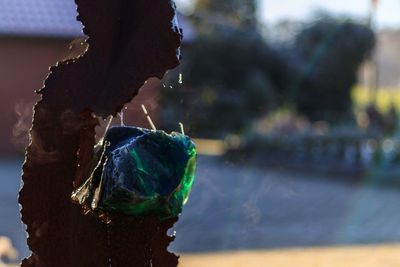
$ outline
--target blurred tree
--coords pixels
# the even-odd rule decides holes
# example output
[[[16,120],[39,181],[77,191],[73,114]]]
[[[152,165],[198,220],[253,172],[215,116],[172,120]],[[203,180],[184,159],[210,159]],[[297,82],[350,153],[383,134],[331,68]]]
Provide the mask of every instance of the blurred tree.
[[[273,52],[259,33],[255,14],[256,6],[254,0],[234,0],[220,1],[200,0],[196,3],[194,15],[189,17],[197,32],[197,38],[195,42],[184,45],[182,49],[184,55],[182,65],[183,84],[178,83],[178,75],[176,71],[169,74],[168,84],[173,87],[166,86],[162,91],[162,103],[161,123],[163,128],[170,129],[176,128],[177,122],[182,121],[189,126],[188,131],[190,135],[212,138],[223,138],[230,133],[242,133],[252,120],[257,117],[265,114],[274,101],[276,88],[270,80],[268,72],[268,65]]]
[[[196,19],[197,23],[218,25],[219,24],[224,24],[230,27],[242,28],[249,29],[254,29],[257,24],[256,13],[256,0],[226,0],[222,1],[208,0],[197,0],[195,7],[195,11],[192,19]]]
[[[304,29],[297,37],[295,43],[295,48],[297,53],[304,63],[299,72],[298,76],[291,86],[291,93],[299,112],[307,116],[312,120],[326,120],[332,122],[344,121],[352,119],[352,103],[350,93],[351,87],[356,83],[357,77],[357,71],[360,65],[371,52],[374,46],[375,40],[373,31],[365,25],[360,24],[347,20],[336,20],[329,17],[312,24]]]
[[[181,121],[186,125],[187,131],[192,136],[212,138],[223,138],[228,134],[242,134],[253,120],[265,115],[271,110],[284,104],[296,107],[298,111],[313,120],[341,121],[351,119],[351,107],[350,88],[356,81],[357,68],[374,46],[374,34],[368,27],[342,18],[337,20],[327,16],[311,24],[300,25],[303,29],[295,29],[300,33],[290,42],[269,44],[260,34],[255,12],[256,8],[256,0],[228,0],[222,1],[198,0],[193,15],[187,18],[195,29],[197,37],[194,42],[185,43],[182,48],[183,54],[182,67],[170,72],[166,80],[167,86],[162,89],[161,102],[162,111],[160,119],[161,127],[167,130],[177,129],[177,122]],[[179,72],[182,72],[183,84],[178,82]]]

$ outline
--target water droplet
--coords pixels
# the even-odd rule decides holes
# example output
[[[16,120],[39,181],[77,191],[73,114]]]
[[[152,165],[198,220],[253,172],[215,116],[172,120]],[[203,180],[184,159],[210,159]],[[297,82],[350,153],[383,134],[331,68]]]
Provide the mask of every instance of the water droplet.
[[[181,84],[183,83],[182,73],[179,73],[179,76],[178,83]]]
[[[109,220],[108,215],[106,219],[107,221],[106,225],[107,233],[107,248],[111,248],[111,241],[110,226],[111,220]],[[112,260],[110,256],[109,255],[108,260],[109,267],[112,267]]]

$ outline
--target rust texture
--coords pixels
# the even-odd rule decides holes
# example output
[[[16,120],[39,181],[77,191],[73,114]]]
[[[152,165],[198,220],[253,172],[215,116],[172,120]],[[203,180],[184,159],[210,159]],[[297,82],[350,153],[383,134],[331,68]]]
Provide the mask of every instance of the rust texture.
[[[182,37],[180,31],[173,22],[175,14],[174,3],[170,0],[76,0],[79,14],[78,18],[83,24],[89,47],[85,54],[77,59],[67,60],[50,69],[50,73],[43,88],[37,92],[43,97],[34,107],[33,125],[30,133],[31,140],[23,167],[23,185],[19,197],[23,222],[27,225],[28,245],[32,252],[30,257],[23,260],[22,266],[58,267],[120,266],[176,266],[179,258],[166,250],[173,238],[166,235],[166,231],[176,222],[177,218],[161,221],[154,215],[139,219],[113,218],[111,224],[106,224],[94,216],[83,215],[80,206],[71,202],[70,195],[93,155],[94,131],[99,118],[114,115],[137,94],[139,89],[149,77],[162,78],[167,69],[175,68],[179,63],[178,50]]]

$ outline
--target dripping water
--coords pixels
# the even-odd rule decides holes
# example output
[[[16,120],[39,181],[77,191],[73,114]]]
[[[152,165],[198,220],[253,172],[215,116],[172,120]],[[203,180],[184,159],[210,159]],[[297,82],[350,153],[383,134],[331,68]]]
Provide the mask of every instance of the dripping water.
[[[153,255],[153,251],[150,247],[150,252],[151,258],[150,256],[150,261],[149,264],[150,262],[150,267],[153,267],[153,262],[152,261]]]
[[[183,83],[183,80],[182,73],[179,73],[178,79],[178,83],[181,84]]]
[[[106,235],[107,241],[107,251],[111,252],[111,242],[110,225],[111,221],[109,219],[107,215],[106,222],[106,227],[107,231]],[[108,261],[108,267],[112,267],[112,262],[110,253],[109,252]]]

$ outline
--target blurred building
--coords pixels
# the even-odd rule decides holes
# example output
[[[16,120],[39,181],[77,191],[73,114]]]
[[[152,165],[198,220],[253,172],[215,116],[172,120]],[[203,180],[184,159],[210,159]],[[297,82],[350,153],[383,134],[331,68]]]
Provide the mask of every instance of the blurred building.
[[[398,48],[400,47],[400,30],[396,29],[383,29],[376,34],[376,42],[375,53],[376,65],[379,74],[377,78],[377,83],[380,88],[396,89],[400,87],[400,79],[399,75],[400,71],[400,52]],[[367,87],[371,87],[370,76],[375,75],[374,71],[375,66],[370,66],[371,62],[366,61],[363,68],[361,70],[361,74],[359,78],[359,83]],[[376,79],[374,76],[372,80]]]
[[[377,35],[377,66],[379,70],[378,84],[384,88],[400,88],[400,79],[399,75],[400,71],[400,53],[399,49],[400,45],[400,30],[390,29],[380,31]]]
[[[57,61],[78,55],[85,49],[81,42],[84,37],[81,30],[82,26],[76,19],[77,13],[75,4],[73,0],[0,0],[0,120],[2,124],[0,131],[0,156],[22,154],[24,149],[28,142],[28,134],[31,123],[33,104],[40,98],[34,91],[41,88],[44,80],[48,74],[49,66],[55,65]],[[139,96],[135,98],[134,102],[129,104],[125,112],[125,123],[129,125],[148,126],[145,117],[140,109],[140,104],[145,104],[154,121],[158,118],[153,114],[157,107],[157,91],[159,87],[159,80],[151,79],[145,86],[147,90],[141,90]]]
[[[27,133],[29,129],[32,115],[32,106],[39,97],[33,91],[41,88],[48,73],[49,66],[53,65],[59,60],[64,58],[67,54],[69,45],[74,38],[83,37],[81,30],[81,24],[75,20],[76,14],[76,8],[73,1],[67,0],[0,0],[0,119],[2,123],[0,130],[0,154],[13,153],[21,151],[27,142]]]

